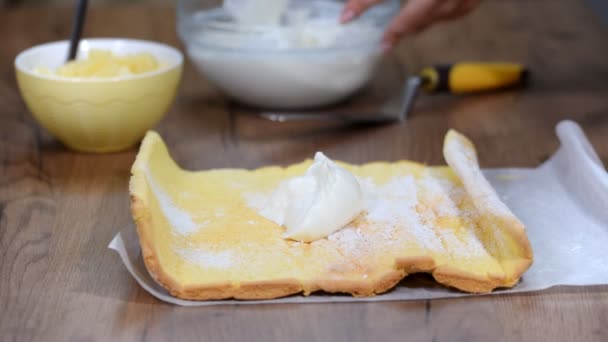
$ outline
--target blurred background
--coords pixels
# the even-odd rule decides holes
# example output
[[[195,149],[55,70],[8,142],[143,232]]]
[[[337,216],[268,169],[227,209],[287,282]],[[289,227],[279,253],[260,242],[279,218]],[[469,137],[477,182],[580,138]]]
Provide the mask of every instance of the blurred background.
[[[75,0],[0,0],[0,4],[2,4],[5,6],[17,6],[40,5],[64,6],[73,4]],[[93,0],[89,1],[90,5],[105,5],[110,4],[114,5],[118,4],[141,3],[153,3],[164,4],[168,5],[173,4],[176,0]]]
[[[75,0],[0,0],[0,6],[5,7],[34,6],[69,6],[73,4]],[[177,0],[93,0],[89,2],[89,6],[104,5],[114,5],[138,3],[144,3],[164,5],[173,5]],[[593,6],[599,16],[608,23],[608,0],[582,0],[587,2]],[[528,0],[506,0],[509,1],[530,1]],[[578,0],[570,0],[573,1],[580,1]]]

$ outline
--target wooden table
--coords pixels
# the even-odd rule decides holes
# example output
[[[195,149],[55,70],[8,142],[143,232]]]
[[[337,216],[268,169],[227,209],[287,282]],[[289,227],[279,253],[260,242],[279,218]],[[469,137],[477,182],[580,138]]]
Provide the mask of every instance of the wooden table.
[[[15,84],[12,62],[18,52],[32,45],[69,36],[70,9],[39,8],[0,10],[0,262],[0,340],[106,340],[111,338],[163,340],[309,340],[384,341],[421,340],[425,341],[552,340],[608,341],[608,287],[558,288],[538,293],[443,300],[373,303],[235,306],[184,308],[161,303],[139,287],[107,245],[118,229],[133,225],[128,208],[127,183],[136,148],[117,154],[93,155],[75,153],[65,149],[36,124],[22,102]],[[434,164],[442,163],[441,138],[449,126],[465,132],[477,143],[483,167],[539,165],[559,146],[553,128],[561,119],[572,118],[582,125],[605,164],[608,160],[608,32],[585,4],[571,0],[488,0],[468,19],[435,28],[402,44],[396,55],[404,73],[434,62],[464,60],[506,60],[524,62],[534,71],[533,84],[527,90],[457,98],[449,96],[422,97],[407,123],[355,129],[323,125],[283,125],[270,123],[256,117],[240,115],[187,64],[179,95],[170,113],[157,127],[179,163],[188,168],[245,167],[296,162],[321,149],[333,157],[353,162],[408,159]],[[156,40],[180,46],[174,32],[174,9],[140,5],[92,9],[85,36],[124,36]]]

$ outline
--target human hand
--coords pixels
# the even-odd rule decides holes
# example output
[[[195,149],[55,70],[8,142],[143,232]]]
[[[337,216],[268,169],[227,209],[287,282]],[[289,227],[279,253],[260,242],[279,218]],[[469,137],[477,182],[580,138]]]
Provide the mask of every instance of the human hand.
[[[389,50],[396,45],[402,37],[420,32],[436,22],[457,18],[465,15],[472,11],[479,3],[482,0],[408,0],[389,25],[384,34],[382,42],[383,51]],[[359,16],[368,8],[382,1],[383,0],[347,0],[340,19],[342,23],[348,22]]]

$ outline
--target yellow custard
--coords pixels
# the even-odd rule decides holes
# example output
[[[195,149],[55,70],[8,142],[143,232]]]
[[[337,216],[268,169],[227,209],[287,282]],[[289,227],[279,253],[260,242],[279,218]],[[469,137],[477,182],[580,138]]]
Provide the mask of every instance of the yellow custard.
[[[42,74],[54,74],[60,76],[78,78],[107,77],[113,77],[129,75],[136,75],[156,70],[161,67],[161,63],[150,53],[142,52],[126,55],[119,55],[107,50],[92,49],[88,54],[87,58],[72,61],[60,66],[57,70],[53,71],[45,67],[39,67],[34,70]]]

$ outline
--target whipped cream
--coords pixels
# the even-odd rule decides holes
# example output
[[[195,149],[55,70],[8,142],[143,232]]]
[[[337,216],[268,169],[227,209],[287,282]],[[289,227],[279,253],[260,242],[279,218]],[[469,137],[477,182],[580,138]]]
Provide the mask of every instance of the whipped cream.
[[[359,19],[343,25],[338,21],[344,3],[337,1],[252,0],[226,0],[221,12],[214,11],[200,12],[181,24],[185,33],[188,53],[199,70],[212,83],[231,98],[256,107],[279,109],[296,109],[311,108],[335,103],[359,90],[371,79],[380,55],[378,43],[382,34],[382,28],[376,21]],[[216,18],[219,13],[229,14],[230,19],[220,20]]]
[[[225,0],[223,3],[223,8],[231,14],[239,24],[248,25],[279,25],[281,17],[287,7],[287,0]]]
[[[303,176],[296,177],[281,183],[278,189],[274,192],[266,206],[260,211],[261,215],[286,228],[285,238],[306,242],[313,241],[325,237],[342,228],[352,221],[364,210],[364,200],[361,187],[355,176],[329,159],[322,152],[316,152],[314,162]]]

